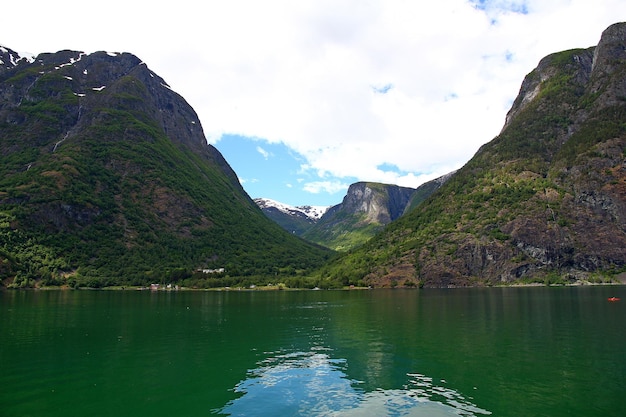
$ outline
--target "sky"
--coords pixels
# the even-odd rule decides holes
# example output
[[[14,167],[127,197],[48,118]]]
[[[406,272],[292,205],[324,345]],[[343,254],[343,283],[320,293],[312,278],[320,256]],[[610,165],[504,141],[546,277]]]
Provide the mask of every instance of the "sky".
[[[68,0],[7,1],[0,8],[3,18],[0,27],[0,44],[19,52],[35,54],[70,49],[89,53],[101,50],[136,54],[197,111],[208,142],[222,152],[251,198],[266,197],[291,205],[331,206],[341,202],[349,185],[358,181],[371,181],[413,187],[462,167],[482,145],[497,136],[525,75],[534,69],[541,58],[553,52],[596,45],[604,29],[615,22],[626,21],[626,0],[294,0],[164,1],[110,0],[96,3]]]

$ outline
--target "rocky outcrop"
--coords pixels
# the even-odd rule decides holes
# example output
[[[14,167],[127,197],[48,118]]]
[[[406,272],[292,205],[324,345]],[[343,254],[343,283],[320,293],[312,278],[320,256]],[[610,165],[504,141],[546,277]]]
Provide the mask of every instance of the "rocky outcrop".
[[[358,182],[350,186],[341,204],[340,210],[349,213],[360,215],[364,214],[364,221],[371,223],[377,223],[385,225],[401,216],[416,189],[385,184]]]
[[[303,234],[304,238],[336,250],[347,250],[366,242],[386,225],[400,217],[404,212],[410,201],[416,189],[394,185],[366,182],[359,182],[351,185],[341,203],[328,209],[319,221]]]
[[[494,217],[494,224],[502,224],[498,229],[505,237],[502,241],[487,240],[487,247],[492,247],[493,256],[477,268],[472,268],[474,258],[463,251],[468,245],[461,244],[454,256],[471,267],[457,267],[452,275],[463,282],[462,277],[480,277],[502,282],[553,274],[572,281],[599,271],[617,272],[626,265],[626,170],[624,151],[626,147],[626,129],[622,126],[626,116],[626,23],[613,25],[605,30],[597,47],[555,54],[544,58],[524,82],[519,95],[507,117],[502,136],[540,144],[541,159],[546,162],[546,170],[539,169],[534,172],[540,176],[533,182],[536,191],[518,204],[515,216],[505,222]],[[512,130],[546,122],[551,122],[543,131],[528,130],[525,138]],[[495,168],[491,174],[501,175]]]

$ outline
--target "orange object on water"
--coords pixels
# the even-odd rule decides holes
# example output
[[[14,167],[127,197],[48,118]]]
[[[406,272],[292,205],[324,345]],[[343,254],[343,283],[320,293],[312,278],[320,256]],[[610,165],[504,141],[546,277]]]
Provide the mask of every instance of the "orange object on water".
[[[608,298],[608,301],[614,302],[616,301],[620,301],[620,298],[616,297],[612,297]]]

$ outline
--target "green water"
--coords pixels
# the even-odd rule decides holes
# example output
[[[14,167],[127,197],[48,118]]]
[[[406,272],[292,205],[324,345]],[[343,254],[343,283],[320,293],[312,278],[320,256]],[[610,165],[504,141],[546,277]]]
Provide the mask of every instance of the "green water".
[[[487,289],[261,292],[27,291],[0,291],[0,416],[339,416],[626,416],[626,287],[539,288],[491,288]],[[610,296],[622,297],[621,302],[607,302]]]

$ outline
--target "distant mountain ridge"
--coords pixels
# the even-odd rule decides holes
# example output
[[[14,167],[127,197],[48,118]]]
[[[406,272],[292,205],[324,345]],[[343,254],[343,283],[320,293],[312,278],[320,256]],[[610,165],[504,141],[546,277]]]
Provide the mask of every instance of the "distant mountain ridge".
[[[328,207],[316,206],[292,206],[269,199],[265,198],[255,198],[254,201],[264,213],[268,217],[286,230],[298,236],[300,236],[317,222],[328,209]]]
[[[288,214],[300,215],[313,220],[319,220],[328,209],[330,207],[324,206],[312,206],[308,205],[300,206],[293,206],[270,199],[264,198],[255,198],[254,201],[261,209],[268,208],[275,208],[275,209]]]
[[[191,276],[197,269],[224,270],[224,277],[253,277],[256,282],[278,275],[295,276],[321,264],[331,252],[287,233],[264,216],[240,185],[237,176],[217,149],[207,143],[197,115],[188,103],[136,56],[126,53],[63,51],[42,54],[28,59],[3,46],[0,51],[0,278],[5,285],[24,287],[43,283],[98,287],[115,284],[144,285],[151,282],[185,281],[189,285],[214,285],[216,278],[211,276]]]
[[[335,250],[344,251],[362,244],[371,238],[386,225],[413,209],[448,180],[453,172],[421,185],[417,189],[373,182],[358,182],[351,185],[340,204],[330,207],[315,207],[309,206],[293,207],[268,199],[254,199],[257,204],[267,216],[287,230],[310,241]]]
[[[626,272],[626,81],[626,23],[617,23],[604,30],[597,46],[554,53],[541,60],[536,68],[526,76],[499,135],[479,149],[475,156],[440,188],[416,208],[388,226],[367,243],[322,269],[321,275],[348,285],[445,287],[449,286],[490,285],[515,282],[568,283],[606,280]]]

